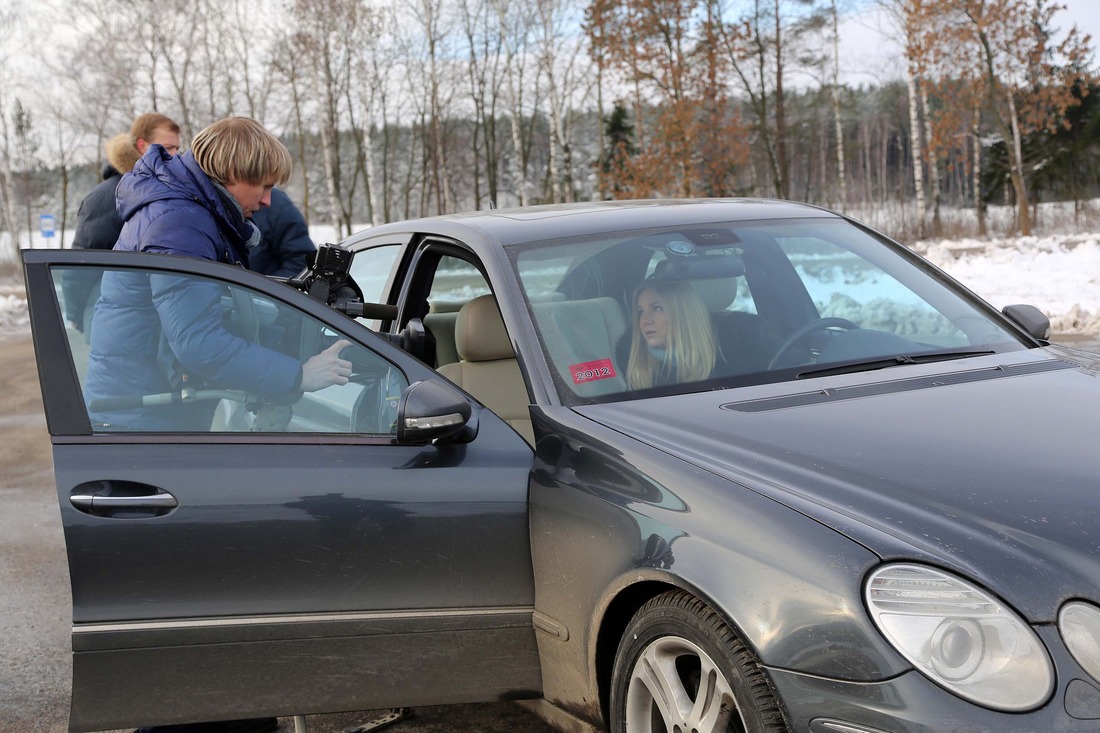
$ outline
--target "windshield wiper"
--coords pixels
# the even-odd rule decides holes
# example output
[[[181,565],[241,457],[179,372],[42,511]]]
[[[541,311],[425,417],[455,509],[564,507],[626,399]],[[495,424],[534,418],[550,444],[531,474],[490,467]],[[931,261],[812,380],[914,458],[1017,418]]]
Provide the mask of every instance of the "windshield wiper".
[[[870,371],[904,365],[923,364],[994,354],[993,350],[981,350],[979,351],[958,351],[926,352],[913,355],[905,354],[853,363],[844,364],[799,372],[795,378],[802,379]]]

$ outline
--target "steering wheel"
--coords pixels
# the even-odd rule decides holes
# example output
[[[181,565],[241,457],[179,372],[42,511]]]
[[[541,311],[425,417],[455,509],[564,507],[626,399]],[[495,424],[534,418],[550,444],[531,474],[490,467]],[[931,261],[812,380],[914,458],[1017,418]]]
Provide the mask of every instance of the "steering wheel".
[[[838,317],[827,317],[813,320],[796,329],[781,345],[768,363],[768,370],[774,369],[790,349],[812,333],[831,328],[841,328],[845,330],[852,330],[860,328],[857,324],[847,319]]]

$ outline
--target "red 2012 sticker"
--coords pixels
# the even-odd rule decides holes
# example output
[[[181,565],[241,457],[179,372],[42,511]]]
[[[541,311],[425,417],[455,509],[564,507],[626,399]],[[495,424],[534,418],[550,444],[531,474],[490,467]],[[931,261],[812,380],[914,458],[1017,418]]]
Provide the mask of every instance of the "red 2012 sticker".
[[[568,368],[575,384],[580,384],[603,379],[612,378],[617,376],[614,366],[611,359],[604,359],[596,360],[572,365]]]

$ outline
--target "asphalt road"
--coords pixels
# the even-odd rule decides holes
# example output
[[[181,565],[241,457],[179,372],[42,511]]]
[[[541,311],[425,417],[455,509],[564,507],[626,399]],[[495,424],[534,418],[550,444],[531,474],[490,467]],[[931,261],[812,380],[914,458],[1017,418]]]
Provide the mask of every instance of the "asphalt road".
[[[29,335],[0,337],[0,661],[0,733],[63,733],[67,732],[71,673],[70,645],[71,603],[63,537],[57,506],[49,442]],[[480,705],[445,706],[413,709],[408,718],[383,728],[388,733],[510,733],[518,731],[548,733],[554,729],[512,702]],[[306,717],[308,733],[338,733],[379,716],[382,711]],[[280,719],[280,731],[295,731],[293,718]]]

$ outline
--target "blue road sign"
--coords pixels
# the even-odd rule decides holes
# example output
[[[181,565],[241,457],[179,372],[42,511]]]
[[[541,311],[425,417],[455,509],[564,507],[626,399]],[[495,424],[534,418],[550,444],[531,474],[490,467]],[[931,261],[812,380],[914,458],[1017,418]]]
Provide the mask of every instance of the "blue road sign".
[[[40,214],[40,227],[41,235],[46,238],[52,238],[55,234],[55,217],[51,214]]]

